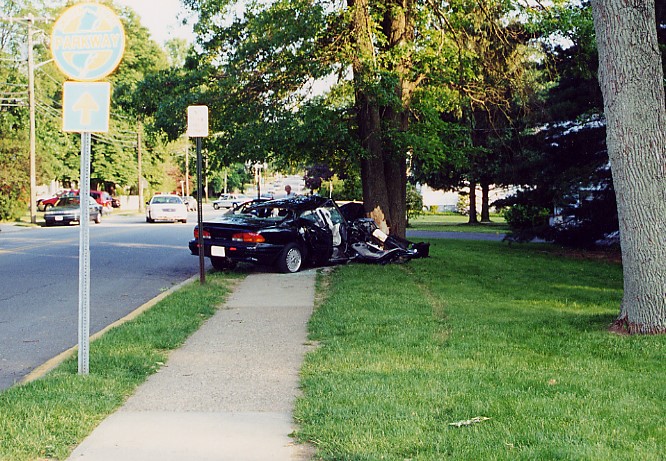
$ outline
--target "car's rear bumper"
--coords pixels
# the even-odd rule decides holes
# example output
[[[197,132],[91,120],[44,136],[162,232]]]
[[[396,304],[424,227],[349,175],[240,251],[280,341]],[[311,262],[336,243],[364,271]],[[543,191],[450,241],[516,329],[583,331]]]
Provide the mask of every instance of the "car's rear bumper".
[[[154,221],[174,221],[172,222],[186,220],[187,216],[172,214],[165,213],[161,214],[155,215],[152,214],[148,217]]]
[[[77,212],[76,214],[59,215],[51,216],[44,216],[45,223],[48,225],[52,225],[69,224],[75,222],[80,222],[80,216]],[[95,220],[98,216],[98,212],[90,212],[90,220]]]
[[[73,222],[77,222],[77,224],[80,220],[78,216],[74,217],[69,217],[49,218],[45,218],[45,223],[48,225],[61,225],[69,224]]]
[[[251,244],[240,242],[213,242],[208,239],[204,239],[204,256],[209,257],[224,257],[236,262],[246,262],[271,265],[269,264],[273,264],[284,247],[283,245],[263,244]],[[192,239],[189,243],[189,248],[192,255],[199,255],[198,240]]]

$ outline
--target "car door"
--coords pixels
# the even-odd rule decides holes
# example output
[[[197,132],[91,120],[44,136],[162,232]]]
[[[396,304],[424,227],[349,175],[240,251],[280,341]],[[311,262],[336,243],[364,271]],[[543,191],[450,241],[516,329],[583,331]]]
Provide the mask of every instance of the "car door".
[[[333,232],[327,224],[315,210],[304,210],[299,217],[298,223],[302,231],[302,236],[307,248],[309,258],[319,264],[325,263],[330,259],[333,252]]]

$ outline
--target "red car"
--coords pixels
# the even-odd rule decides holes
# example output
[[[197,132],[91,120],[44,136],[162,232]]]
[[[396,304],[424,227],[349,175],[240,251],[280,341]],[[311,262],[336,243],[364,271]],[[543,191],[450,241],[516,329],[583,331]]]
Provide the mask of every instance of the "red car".
[[[90,190],[90,194],[95,200],[98,204],[102,206],[104,211],[110,210],[113,206],[113,199],[110,194],[104,191]]]
[[[36,204],[39,211],[45,211],[50,208],[54,206],[55,204],[61,197],[74,196],[78,194],[78,190],[72,190],[68,190],[62,191],[56,194],[56,196],[50,198],[37,200]]]
[[[94,198],[96,202],[103,207],[103,212],[109,211],[112,208],[116,208],[120,206],[119,200],[113,198],[111,195],[104,191],[91,190],[90,195]],[[79,190],[72,189],[70,190],[62,191],[55,196],[47,199],[39,199],[37,202],[37,207],[39,211],[45,211],[55,205],[60,197],[78,196]]]

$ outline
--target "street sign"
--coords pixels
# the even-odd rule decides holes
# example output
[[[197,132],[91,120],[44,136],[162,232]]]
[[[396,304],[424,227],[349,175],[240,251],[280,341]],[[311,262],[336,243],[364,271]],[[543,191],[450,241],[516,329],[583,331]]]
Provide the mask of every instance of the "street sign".
[[[104,5],[95,3],[81,3],[73,6],[68,9],[59,17],[54,26],[51,38],[51,51],[55,62],[61,71],[71,79],[79,81],[94,81],[99,80],[107,76],[115,70],[124,55],[125,43],[124,29],[118,16],[109,8]]]
[[[187,112],[187,135],[193,138],[206,137],[209,135],[208,110],[208,106],[189,106]]]
[[[108,132],[109,126],[111,85],[106,82],[65,82],[63,97],[63,132]]]
[[[90,284],[90,244],[88,215],[90,199],[90,176],[91,132],[108,132],[110,108],[110,83],[96,82],[114,71],[124,55],[125,35],[121,21],[111,9],[101,4],[93,3],[81,3],[68,8],[55,22],[51,38],[51,53],[56,64],[65,75],[76,82],[65,82],[63,96],[63,130],[81,133],[80,196],[79,279],[79,345],[78,356],[79,374],[89,374]]]
[[[207,106],[199,105],[187,107],[187,135],[192,138],[196,138],[197,158],[197,197],[198,223],[199,229],[203,229],[202,199],[203,193],[202,153],[202,138],[209,136],[209,112]],[[199,254],[199,261],[200,283],[204,284],[205,280],[203,232],[199,232],[198,244],[200,249]]]

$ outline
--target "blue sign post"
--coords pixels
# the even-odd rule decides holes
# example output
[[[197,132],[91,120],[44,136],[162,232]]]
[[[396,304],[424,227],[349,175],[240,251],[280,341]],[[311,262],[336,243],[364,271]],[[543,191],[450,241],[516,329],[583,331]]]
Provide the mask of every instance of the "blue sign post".
[[[124,28],[118,16],[109,8],[104,5],[95,3],[81,3],[70,7],[59,17],[54,26],[51,38],[51,50],[55,63],[66,76],[77,82],[65,82],[63,94],[63,130],[69,132],[81,132],[80,183],[79,187],[80,203],[79,288],[79,333],[78,368],[79,374],[89,374],[90,285],[89,217],[90,195],[90,176],[91,132],[107,132],[109,127],[110,93],[110,83],[97,82],[115,71],[124,54],[125,44]]]

